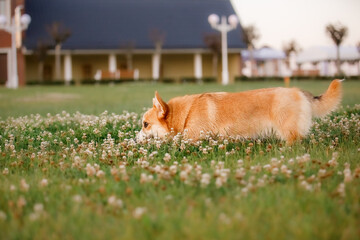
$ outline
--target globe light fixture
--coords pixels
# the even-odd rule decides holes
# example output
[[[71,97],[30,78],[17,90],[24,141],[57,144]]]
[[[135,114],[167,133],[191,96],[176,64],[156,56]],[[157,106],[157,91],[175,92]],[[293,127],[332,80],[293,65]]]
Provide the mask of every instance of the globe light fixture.
[[[4,28],[7,22],[7,20],[6,16],[2,15],[0,15],[0,28]]]
[[[229,24],[235,28],[236,28],[236,27],[238,23],[238,19],[236,15],[230,15],[228,18],[228,20]]]
[[[6,87],[15,89],[18,88],[19,83],[18,82],[17,56],[17,35],[18,37],[18,45],[21,46],[21,32],[27,29],[31,21],[31,17],[27,14],[21,15],[21,9],[23,9],[23,5],[20,5],[15,8],[15,13],[10,22],[7,21],[7,17],[3,15],[0,15],[0,29],[5,31],[11,34],[11,74],[6,83]]]
[[[211,14],[210,16],[209,14],[208,21],[212,27],[213,26],[214,26],[219,23],[219,16],[215,14]]]
[[[24,29],[27,29],[29,24],[30,24],[31,20],[31,17],[27,14],[23,14],[20,19],[21,25]]]
[[[208,21],[212,28],[216,30],[221,32],[222,57],[222,84],[224,85],[228,85],[229,83],[228,61],[228,55],[227,50],[228,52],[227,41],[227,32],[228,32],[236,28],[238,23],[238,19],[236,15],[230,15],[228,18],[229,25],[227,22],[226,16],[222,16],[221,19],[221,23],[219,16],[215,14],[212,14],[208,16]]]

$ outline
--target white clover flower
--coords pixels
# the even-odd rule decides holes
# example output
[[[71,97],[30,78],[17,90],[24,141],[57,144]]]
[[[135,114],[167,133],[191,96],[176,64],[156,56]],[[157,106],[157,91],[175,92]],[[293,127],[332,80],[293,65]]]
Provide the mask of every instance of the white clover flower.
[[[88,176],[90,176],[90,177],[95,175],[96,173],[96,172],[95,168],[88,163],[89,164],[87,164],[85,169]]]
[[[141,184],[145,183],[152,182],[153,178],[153,177],[152,175],[148,175],[145,173],[141,173],[140,178],[140,182]]]
[[[220,223],[222,223],[228,225],[231,223],[231,219],[224,213],[220,213],[219,215],[219,219]]]
[[[308,191],[312,191],[313,190],[312,185],[307,182],[308,181],[303,180],[300,182],[300,186],[306,190]]]
[[[44,207],[42,203],[37,203],[33,206],[34,212],[39,213],[44,211]]]
[[[114,167],[113,166],[110,170],[111,175],[113,176],[117,176],[119,172],[117,168]]]
[[[261,165],[257,164],[259,165],[251,166],[250,169],[253,173],[259,173],[260,172],[262,168],[261,169]]]
[[[120,198],[119,200],[115,195],[113,195],[109,197],[107,202],[108,202],[109,205],[115,207],[122,208],[123,206],[123,202]]]
[[[340,196],[341,197],[345,197],[346,194],[345,189],[345,185],[344,183],[340,183],[337,188],[336,191]]]
[[[271,165],[269,164],[264,165],[263,167],[266,171],[270,171],[271,167]]]
[[[100,132],[96,127],[93,131],[94,134],[96,135],[100,133]]]
[[[264,187],[265,185],[265,180],[260,178],[260,179],[257,180],[257,182],[256,186],[259,187]]]
[[[7,218],[7,216],[5,212],[1,211],[0,212],[0,219],[1,221],[5,221]]]
[[[28,191],[30,186],[28,185],[30,184],[27,184],[25,179],[21,179],[20,184],[20,189],[25,192],[27,192]]]
[[[130,150],[128,153],[128,157],[132,157],[134,155],[133,151]]]
[[[180,174],[180,180],[183,181],[187,180],[188,176],[188,172],[186,171],[181,171]]]
[[[235,178],[239,180],[243,179],[246,174],[245,168],[238,168],[240,169],[236,169],[235,176]]]
[[[4,175],[8,175],[9,173],[9,172],[8,168],[4,168],[3,172],[1,173]]]
[[[17,201],[17,207],[21,209],[22,208],[27,204],[26,199],[24,197],[20,196]]]
[[[156,165],[154,168],[154,170],[156,173],[160,173],[161,171],[162,170],[160,165]]]
[[[77,203],[81,203],[82,202],[82,198],[81,195],[74,195],[72,199],[73,199],[73,201]]]
[[[319,169],[318,174],[319,177],[324,177],[326,174],[326,169]]]
[[[293,158],[292,158],[288,160],[288,164],[290,165],[294,165],[295,162]]]
[[[14,185],[10,185],[10,191],[12,191],[12,192],[16,190],[16,186]]]
[[[98,170],[96,174],[96,177],[100,178],[104,178],[105,174],[105,172],[101,170]]]
[[[39,219],[40,215],[38,213],[34,212],[32,213],[30,213],[29,216],[29,220],[31,221],[35,221]]]
[[[163,159],[165,162],[169,162],[171,159],[171,155],[169,153],[165,153],[165,155]]]
[[[145,173],[141,173],[140,178],[140,183],[146,183],[147,181],[147,174]]]
[[[133,212],[133,216],[135,219],[139,219],[146,213],[147,209],[146,207],[136,207]]]
[[[221,187],[222,187],[224,182],[223,181],[219,176],[217,179],[216,177],[215,183],[216,187],[220,188]]]
[[[48,180],[46,179],[42,179],[40,182],[40,186],[42,187],[46,187],[48,184]]]
[[[247,196],[249,191],[247,187],[245,187],[241,189],[241,193],[243,196]]]
[[[85,162],[86,161],[82,159],[78,156],[75,156],[73,160],[72,167],[77,168],[79,169],[83,167],[83,165]]]
[[[349,163],[345,163],[345,168],[343,172],[344,174],[344,182],[347,183],[351,182],[353,178],[352,175],[350,167],[350,164]]]
[[[175,165],[171,165],[169,169],[170,173],[173,175],[175,175],[177,172],[177,166]]]
[[[200,181],[201,187],[207,187],[205,186],[209,185],[211,178],[210,174],[206,173],[205,173],[201,175],[201,179]]]
[[[126,169],[125,165],[120,165],[119,168],[119,172],[124,175],[125,173],[126,175]]]
[[[282,165],[280,168],[281,173],[286,174],[287,174],[289,170],[288,169],[286,165]]]

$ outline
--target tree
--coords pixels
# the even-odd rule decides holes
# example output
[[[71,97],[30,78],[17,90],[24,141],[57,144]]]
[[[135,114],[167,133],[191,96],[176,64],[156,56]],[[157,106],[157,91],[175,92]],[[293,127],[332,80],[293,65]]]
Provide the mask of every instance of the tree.
[[[38,77],[40,82],[43,82],[44,68],[44,63],[48,54],[47,55],[47,51],[51,48],[51,45],[45,41],[41,40],[40,39],[37,43],[37,46],[34,51],[36,57],[38,61]]]
[[[71,36],[71,31],[62,24],[63,23],[57,22],[53,22],[51,25],[47,26],[47,30],[49,34],[52,38],[55,44],[55,79],[59,80],[60,78],[61,80],[61,58],[60,53],[62,44]]]
[[[289,68],[290,65],[290,55],[293,51],[293,53],[298,53],[301,49],[300,47],[295,40],[292,40],[287,43],[283,44],[283,50],[286,56],[286,63]]]
[[[243,39],[247,45],[250,56],[251,68],[251,75],[254,76],[256,75],[255,63],[253,55],[253,49],[255,48],[254,43],[255,41],[259,39],[260,36],[257,29],[254,25],[249,25],[244,27],[243,28]]]
[[[360,40],[357,44],[357,49],[360,55]],[[358,67],[358,71],[360,77],[360,60],[359,58]]]
[[[150,30],[149,35],[150,40],[154,43],[155,49],[155,53],[153,56],[153,78],[156,80],[158,80],[160,76],[161,56],[162,46],[165,40],[165,34],[164,32],[160,30],[155,28]]]
[[[328,24],[326,27],[326,33],[328,34],[335,44],[337,49],[337,59],[336,63],[337,69],[337,74],[339,75],[341,74],[340,63],[340,46],[343,41],[347,35],[348,31],[348,28],[340,23],[336,23],[338,24]]]
[[[127,69],[128,71],[133,70],[133,52],[135,48],[135,41],[128,41],[121,45],[121,48],[125,50],[125,52],[127,63]]]
[[[206,35],[205,33],[203,40],[206,45],[211,51],[213,53],[213,57],[212,61],[213,65],[213,77],[217,78],[218,72],[217,74],[218,62],[218,57],[221,51],[221,37],[220,33],[207,33]]]

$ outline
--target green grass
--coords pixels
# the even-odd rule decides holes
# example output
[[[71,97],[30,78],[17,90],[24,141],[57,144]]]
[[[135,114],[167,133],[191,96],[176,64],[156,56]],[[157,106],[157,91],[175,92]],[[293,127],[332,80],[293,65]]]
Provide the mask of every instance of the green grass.
[[[360,239],[360,105],[360,82],[349,81],[344,83],[343,107],[325,119],[316,120],[308,137],[290,148],[275,138],[246,140],[225,139],[205,140],[198,144],[191,144],[183,140],[159,143],[154,139],[143,145],[132,142],[136,132],[140,127],[140,117],[144,107],[150,107],[154,91],[158,90],[166,101],[175,96],[208,91],[239,91],[264,87],[281,86],[281,82],[240,83],[225,87],[213,84],[199,85],[128,84],[112,86],[58,87],[29,87],[15,91],[0,89],[0,198],[0,239]],[[318,95],[325,91],[329,82],[292,82],[292,84]],[[169,161],[163,160],[166,152],[172,157]],[[144,175],[154,178],[146,183]],[[123,113],[124,109],[134,113]],[[208,173],[209,182],[204,179]],[[135,214],[143,208],[144,212]]]
[[[226,86],[225,87],[217,84],[206,84],[202,85],[188,84],[177,85],[167,84],[147,84],[143,83],[135,84],[124,84],[112,86],[89,86],[73,87],[57,86],[47,87],[31,87],[21,88],[15,91],[0,88],[0,117],[5,118],[9,116],[15,117],[20,116],[38,113],[44,115],[48,113],[55,114],[64,110],[70,113],[74,113],[78,111],[85,114],[99,114],[106,110],[116,113],[121,113],[125,110],[127,111],[141,113],[144,107],[151,107],[153,95],[156,89],[166,101],[173,97],[182,95],[206,92],[223,91],[234,92],[260,88],[284,86],[283,82],[242,82],[234,85]],[[360,103],[359,98],[360,81],[346,81],[344,84],[344,96],[343,106]],[[316,95],[322,94],[327,88],[330,82],[326,81],[292,81],[291,86],[298,87],[311,92]]]

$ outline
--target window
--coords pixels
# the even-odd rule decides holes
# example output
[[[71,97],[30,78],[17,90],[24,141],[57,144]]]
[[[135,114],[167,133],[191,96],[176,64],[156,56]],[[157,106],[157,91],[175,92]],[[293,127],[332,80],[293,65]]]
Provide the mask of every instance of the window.
[[[127,64],[125,63],[121,63],[119,69],[122,70],[127,70],[128,68]]]
[[[83,79],[90,79],[94,78],[92,71],[92,66],[89,64],[84,64],[82,67],[82,75]]]
[[[51,65],[45,64],[44,67],[43,77],[45,81],[51,81],[52,79],[53,74],[53,70]]]
[[[1,53],[0,54],[0,85],[6,84],[5,83],[8,77],[7,74],[8,69],[7,60],[7,54]]]
[[[10,20],[10,0],[0,0],[0,15],[3,15],[7,17],[8,23]]]

